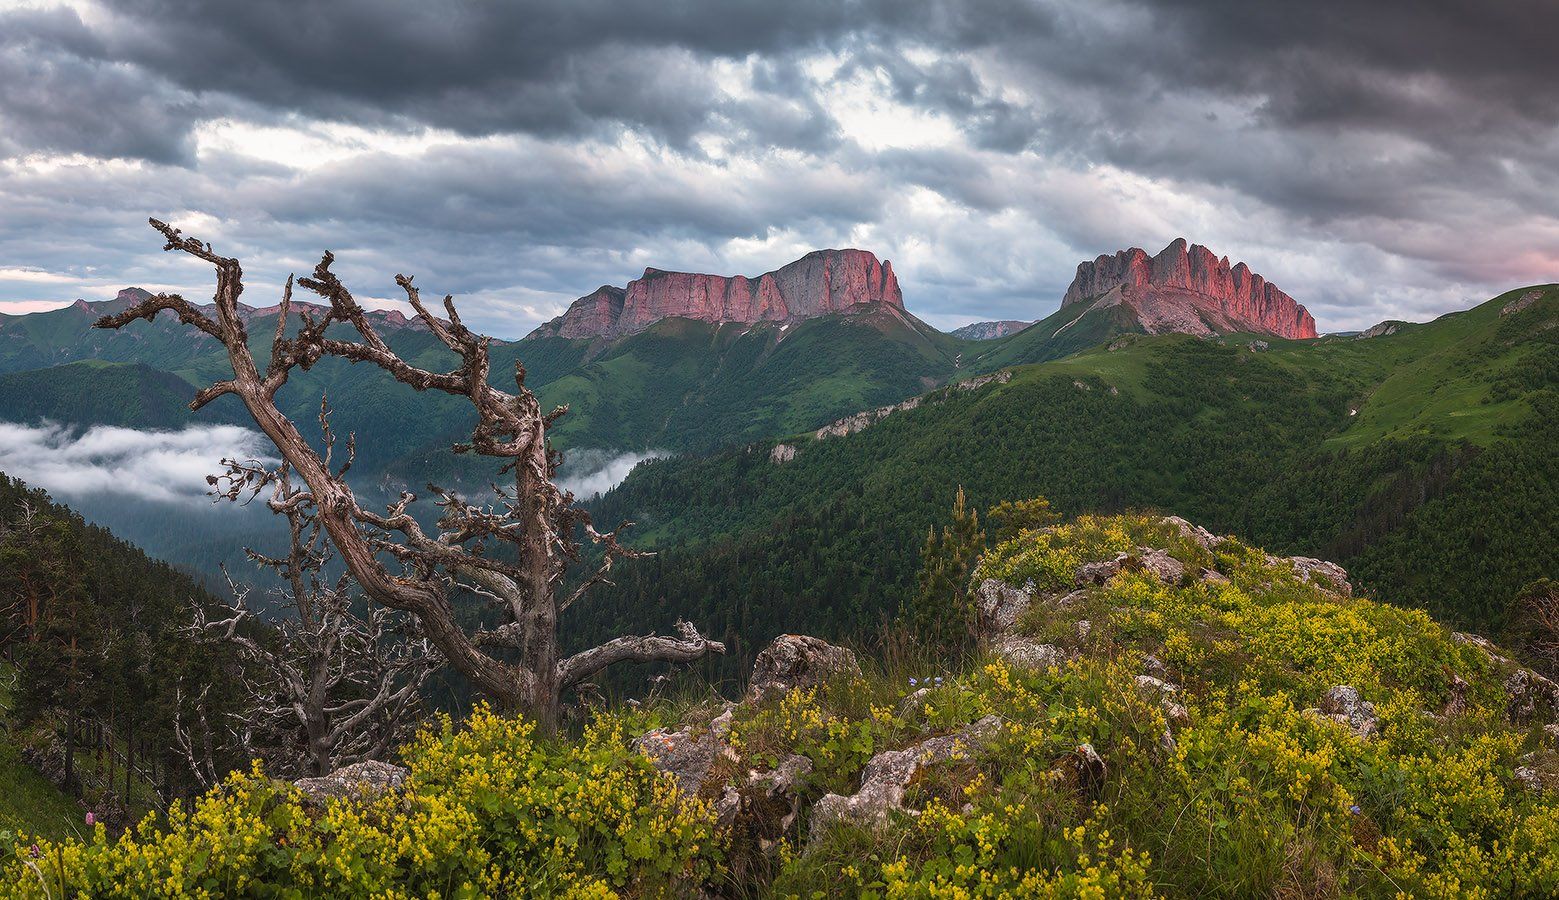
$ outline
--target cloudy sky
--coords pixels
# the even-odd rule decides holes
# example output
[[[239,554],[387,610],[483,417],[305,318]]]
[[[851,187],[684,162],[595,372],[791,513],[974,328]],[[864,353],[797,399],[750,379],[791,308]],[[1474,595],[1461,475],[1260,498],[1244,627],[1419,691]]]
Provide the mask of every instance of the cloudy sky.
[[[909,307],[942,328],[985,318],[1035,318],[1054,310],[1079,260],[1134,244],[1153,252],[1180,235],[1250,264],[1311,308],[1323,331],[1362,327],[1385,318],[1425,319],[1519,285],[1559,278],[1559,7],[1550,0],[1312,0],[1303,4],[1205,0],[788,0],[531,0],[524,2],[196,0],[0,1],[0,311],[17,312],[109,296],[126,284],[202,293],[206,272],[162,253],[144,218],[163,217],[245,259],[251,303],[273,303],[280,281],[330,247],[360,296],[391,298],[396,271],[462,297],[466,316],[497,335],[516,336],[601,283],[623,284],[647,266],[734,274],[768,271],[815,247],[863,246],[895,262]]]

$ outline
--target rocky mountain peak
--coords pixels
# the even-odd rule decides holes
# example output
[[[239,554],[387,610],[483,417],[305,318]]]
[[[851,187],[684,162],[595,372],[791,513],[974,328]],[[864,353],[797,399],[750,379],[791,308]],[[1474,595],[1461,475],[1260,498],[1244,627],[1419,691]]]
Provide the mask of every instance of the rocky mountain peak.
[[[619,337],[642,331],[664,318],[681,317],[716,323],[800,320],[872,304],[885,304],[903,309],[902,295],[890,262],[880,261],[872,252],[856,249],[813,251],[782,268],[756,276],[724,276],[646,268],[643,275],[622,288],[604,286],[572,303],[564,314],[538,327],[529,337],[556,336],[568,338]]]
[[[1241,262],[1231,266],[1228,257],[1219,257],[1204,246],[1177,238],[1152,258],[1142,248],[1130,248],[1080,264],[1062,302],[1062,309],[1076,306],[1079,312],[1092,307],[1127,305],[1135,310],[1146,331],[1154,333],[1175,331],[1204,335],[1240,331],[1260,332],[1283,338],[1312,338],[1317,336],[1313,316],[1296,301]]]

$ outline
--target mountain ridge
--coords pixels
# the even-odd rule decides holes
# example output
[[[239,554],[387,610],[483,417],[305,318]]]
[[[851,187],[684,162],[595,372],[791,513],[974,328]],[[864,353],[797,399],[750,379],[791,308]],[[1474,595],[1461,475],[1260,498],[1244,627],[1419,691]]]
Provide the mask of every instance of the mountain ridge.
[[[1307,309],[1241,261],[1231,266],[1227,256],[1220,258],[1205,246],[1177,238],[1152,258],[1141,248],[1133,247],[1078,264],[1076,276],[1063,297],[1061,310],[1083,311],[1118,304],[1132,308],[1148,333],[1180,332],[1205,336],[1218,333],[1257,332],[1290,339],[1317,338],[1314,320]]]
[[[881,261],[870,251],[855,249],[815,250],[780,268],[757,276],[724,276],[646,268],[643,275],[623,288],[605,285],[575,301],[563,314],[536,328],[526,338],[547,337],[582,338],[618,338],[641,332],[665,318],[688,318],[706,322],[754,324],[761,321],[794,321],[847,310],[865,304],[882,304],[903,309],[902,293],[890,261]]]

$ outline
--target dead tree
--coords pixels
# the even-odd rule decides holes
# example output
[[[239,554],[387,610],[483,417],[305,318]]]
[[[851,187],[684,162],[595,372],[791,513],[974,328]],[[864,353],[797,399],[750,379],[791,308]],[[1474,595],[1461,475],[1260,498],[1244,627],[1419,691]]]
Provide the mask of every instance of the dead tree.
[[[458,365],[448,372],[427,371],[400,359],[373,327],[365,310],[332,272],[333,254],[326,252],[312,274],[296,282],[329,303],[320,316],[299,309],[300,327],[289,337],[293,281],[290,277],[281,298],[270,358],[263,372],[251,352],[238,301],[243,289],[240,261],[218,255],[210,246],[152,218],[149,223],[166,238],[165,250],[184,252],[215,267],[216,287],[210,314],[177,294],[159,294],[95,324],[113,330],[167,310],[223,344],[234,374],[197,392],[192,411],[226,394],[236,395],[302,486],[287,499],[268,501],[278,514],[297,504],[315,515],[349,574],[373,603],[414,614],[424,634],[456,670],[501,708],[526,711],[549,728],[556,722],[561,693],[609,666],[622,661],[692,661],[725,648],[682,622],[677,636],[624,636],[566,657],[559,652],[558,616],[606,578],[614,561],[635,554],[619,542],[620,530],[601,533],[553,480],[561,458],[547,440],[547,430],[567,407],[543,413],[535,395],[524,385],[525,367],[516,361],[512,394],[490,385],[489,339],[465,328],[449,295],[443,301],[445,320],[427,310],[410,276],[395,276],[421,323],[458,357]],[[307,370],[326,356],[373,365],[416,391],[438,391],[468,399],[478,417],[469,443],[455,445],[454,451],[494,458],[506,483],[480,504],[430,485],[442,514],[431,534],[408,511],[416,496],[406,491],[382,513],[362,508],[347,481],[279,409],[275,398],[295,368]],[[464,629],[455,615],[454,598],[475,594],[498,605],[503,621],[491,628]],[[580,558],[579,529],[603,550],[600,568],[565,592],[565,571]],[[263,475],[238,473],[246,489],[263,489]],[[326,335],[338,323],[356,331],[353,340]]]
[[[197,639],[214,640],[237,648],[243,663],[245,749],[269,757],[278,769],[299,768],[299,775],[326,775],[342,766],[384,757],[410,734],[420,718],[420,688],[442,660],[426,639],[407,630],[409,616],[381,606],[371,606],[365,615],[356,614],[349,578],[343,573],[333,584],[323,577],[331,556],[319,522],[306,504],[289,502],[297,495],[286,464],[269,472],[252,463],[228,460],[228,474],[209,479],[223,497],[236,486],[260,482],[273,484],[272,506],[281,508],[289,524],[289,551],[285,557],[269,557],[247,548],[249,559],[276,572],[287,585],[278,592],[291,613],[276,620],[274,633],[257,638],[245,632],[243,624],[255,616],[245,603],[249,589],[228,578],[235,600],[215,621],[197,606],[193,628]],[[327,463],[335,443],[329,427],[328,409],[322,402],[320,419],[325,433]]]

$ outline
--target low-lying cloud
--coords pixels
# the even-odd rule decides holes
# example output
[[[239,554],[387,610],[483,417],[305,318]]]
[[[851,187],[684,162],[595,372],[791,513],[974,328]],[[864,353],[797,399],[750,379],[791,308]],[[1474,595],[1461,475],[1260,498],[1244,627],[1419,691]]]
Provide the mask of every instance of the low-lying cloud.
[[[571,492],[579,499],[590,499],[604,493],[622,482],[640,462],[663,457],[669,455],[664,451],[656,450],[617,453],[613,451],[588,449],[570,452],[558,483],[560,487]]]
[[[270,447],[260,433],[233,425],[191,426],[179,431],[145,431],[115,426],[94,426],[85,431],[51,423],[32,425],[0,422],[0,470],[63,498],[115,494],[162,502],[185,502],[206,496],[206,476],[219,471],[222,457],[266,459]]]

